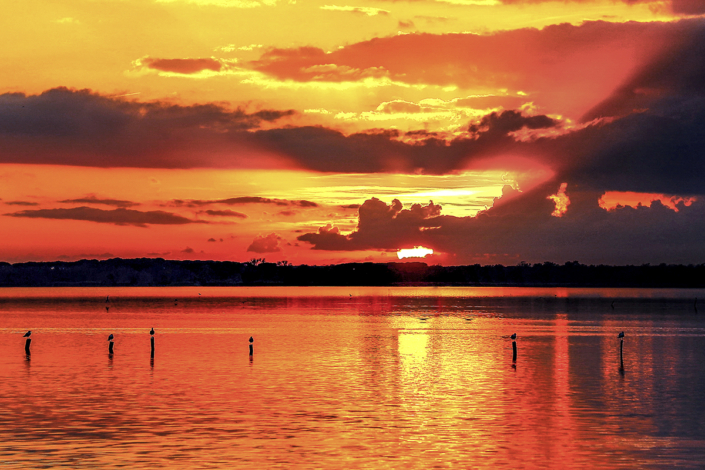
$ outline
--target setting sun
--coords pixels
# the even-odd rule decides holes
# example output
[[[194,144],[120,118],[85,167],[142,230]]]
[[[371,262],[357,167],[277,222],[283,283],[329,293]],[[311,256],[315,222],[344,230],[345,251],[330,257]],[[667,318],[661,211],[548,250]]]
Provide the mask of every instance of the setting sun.
[[[423,258],[428,255],[433,254],[433,250],[424,247],[416,246],[411,249],[402,249],[398,250],[397,255],[399,259],[412,258]]]

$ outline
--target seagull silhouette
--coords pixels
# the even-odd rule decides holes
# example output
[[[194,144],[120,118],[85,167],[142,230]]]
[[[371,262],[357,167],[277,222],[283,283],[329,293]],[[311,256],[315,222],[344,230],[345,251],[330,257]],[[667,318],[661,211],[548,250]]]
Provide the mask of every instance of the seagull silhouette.
[[[618,334],[618,338],[620,338],[620,339],[625,337],[625,335],[623,331]]]
[[[30,337],[31,333],[31,331],[32,330],[28,331],[22,336],[25,337]]]
[[[150,331],[150,335],[154,335],[155,333],[153,327],[152,327]]]
[[[515,333],[514,332],[511,336],[511,339],[514,340],[517,338],[517,334]]]
[[[113,333],[112,335],[111,333],[108,338],[108,341],[112,341],[114,337]]]

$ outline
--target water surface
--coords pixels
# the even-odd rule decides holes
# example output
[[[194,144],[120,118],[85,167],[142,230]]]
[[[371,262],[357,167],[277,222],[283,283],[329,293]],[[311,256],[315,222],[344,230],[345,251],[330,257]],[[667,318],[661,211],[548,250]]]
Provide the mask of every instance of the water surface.
[[[420,468],[472,467],[635,468],[702,467],[705,463],[705,326],[694,305],[695,297],[705,298],[705,290],[447,288],[188,288],[88,288],[0,289],[0,468]],[[23,332],[32,329],[31,357],[25,356]],[[155,327],[156,354],[150,359],[149,328]],[[513,362],[511,333],[517,332],[517,361]],[[109,356],[107,335],[115,334],[115,354]],[[617,332],[626,331],[621,362]],[[247,339],[254,336],[255,355],[249,358]]]

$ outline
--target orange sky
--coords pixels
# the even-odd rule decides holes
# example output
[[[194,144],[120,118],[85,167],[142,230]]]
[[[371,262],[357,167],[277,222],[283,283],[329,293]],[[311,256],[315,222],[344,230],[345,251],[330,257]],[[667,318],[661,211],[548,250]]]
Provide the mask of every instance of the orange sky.
[[[152,257],[246,261],[255,258],[304,264],[397,260],[396,250],[421,246],[435,250],[425,261],[444,264],[533,261],[638,262],[705,262],[692,221],[702,221],[702,135],[693,132],[703,111],[702,16],[705,10],[702,0],[668,2],[475,0],[419,1],[181,0],[116,1],[68,0],[49,3],[30,1],[5,5],[0,27],[0,261],[12,262],[121,257]],[[639,250],[628,241],[640,239]]]

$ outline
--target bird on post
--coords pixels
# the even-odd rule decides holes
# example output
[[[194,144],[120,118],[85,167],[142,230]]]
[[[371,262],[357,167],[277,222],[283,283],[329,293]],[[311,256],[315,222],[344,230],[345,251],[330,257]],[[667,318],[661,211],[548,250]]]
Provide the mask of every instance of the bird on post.
[[[618,338],[621,339],[625,337],[625,335],[623,331],[618,334]]]
[[[114,337],[113,333],[112,335],[111,333],[108,338],[108,341],[112,341]]]
[[[150,335],[154,336],[153,335],[155,334],[153,327],[152,327],[150,331]]]
[[[514,332],[511,336],[512,341],[513,340],[516,340],[517,336],[516,332],[515,334]]]
[[[32,330],[28,331],[22,336],[25,337],[30,337],[31,335],[31,331]]]

